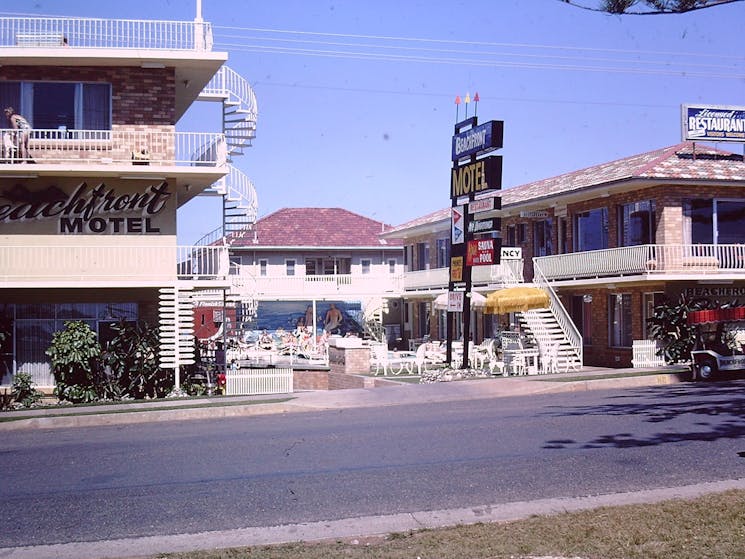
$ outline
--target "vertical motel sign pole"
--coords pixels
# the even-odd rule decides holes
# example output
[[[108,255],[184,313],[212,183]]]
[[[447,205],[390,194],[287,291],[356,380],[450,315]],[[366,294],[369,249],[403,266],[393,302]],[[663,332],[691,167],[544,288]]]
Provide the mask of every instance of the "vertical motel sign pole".
[[[470,327],[471,307],[472,265],[499,265],[501,244],[501,220],[497,218],[490,221],[487,227],[472,227],[478,214],[472,218],[468,206],[479,197],[490,198],[490,192],[501,189],[502,175],[502,156],[484,156],[484,154],[503,147],[503,121],[490,121],[478,126],[478,118],[474,116],[456,124],[452,138],[451,207],[451,250],[448,288],[449,294],[446,360],[451,363],[455,319],[454,312],[463,312],[463,369],[468,368],[468,350],[471,334]],[[490,209],[501,209],[500,201],[496,194],[491,193],[496,202]],[[453,308],[451,302],[461,308]]]

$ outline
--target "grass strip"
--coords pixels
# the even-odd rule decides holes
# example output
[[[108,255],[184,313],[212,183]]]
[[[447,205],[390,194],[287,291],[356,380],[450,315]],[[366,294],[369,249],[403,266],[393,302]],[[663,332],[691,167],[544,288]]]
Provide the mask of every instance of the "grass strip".
[[[301,543],[155,555],[149,559],[411,559],[417,558],[460,559],[520,559],[531,557],[598,559],[728,559],[742,557],[745,544],[745,491],[735,490],[688,500],[673,500],[652,504],[605,507],[592,510],[547,516],[534,516],[524,520],[505,523],[479,524],[432,530],[424,530],[378,536],[351,538],[331,542]]]

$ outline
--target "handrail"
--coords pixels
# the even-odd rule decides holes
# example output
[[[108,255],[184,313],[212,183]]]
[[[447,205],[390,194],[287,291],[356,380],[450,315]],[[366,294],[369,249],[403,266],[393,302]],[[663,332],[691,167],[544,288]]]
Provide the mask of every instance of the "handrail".
[[[582,336],[574,323],[571,319],[565,307],[551,285],[547,280],[543,272],[538,258],[534,258],[534,274],[533,283],[548,293],[550,301],[550,307],[553,315],[573,350],[576,351],[580,363],[583,363],[583,341]]]
[[[595,250],[534,258],[534,262],[539,265],[547,280],[552,281],[575,279],[588,279],[638,275],[675,274],[716,274],[725,272],[745,273],[745,244],[656,244],[642,245]]]
[[[228,161],[224,135],[219,133],[185,132],[154,130],[127,130],[115,128],[110,130],[79,130],[35,129],[29,130],[29,148],[31,159],[40,164],[66,164],[71,162],[108,163],[129,163],[167,165],[223,166]],[[0,138],[15,142],[17,135],[15,129],[0,129]],[[4,149],[0,159],[4,163],[22,163],[15,153],[5,153]]]
[[[212,27],[211,23],[200,21],[185,21],[106,19],[71,17],[0,17],[0,47],[30,48],[51,47],[137,49],[211,51],[213,44]]]
[[[201,95],[224,97],[229,103],[236,103],[241,105],[248,119],[253,121],[254,125],[258,117],[258,108],[255,94],[249,82],[242,76],[227,66],[223,65],[202,90]]]

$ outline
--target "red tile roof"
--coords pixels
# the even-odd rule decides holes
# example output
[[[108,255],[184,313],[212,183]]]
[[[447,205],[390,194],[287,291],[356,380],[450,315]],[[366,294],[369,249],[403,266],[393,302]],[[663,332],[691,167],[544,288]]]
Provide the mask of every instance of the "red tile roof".
[[[625,158],[504,190],[502,194],[502,206],[568,193],[574,191],[631,180],[688,181],[694,180],[741,181],[745,180],[745,164],[741,156],[699,144],[694,147],[689,141],[679,144]]]
[[[241,237],[233,240],[232,246],[258,248],[265,247],[335,247],[354,248],[369,247],[382,248],[388,246],[396,248],[402,246],[399,240],[380,240],[379,234],[392,228],[383,223],[340,208],[283,208],[259,219],[251,230]]]
[[[712,148],[702,144],[694,144],[690,142],[684,142],[679,144],[601,164],[572,172],[503,190],[501,194],[503,208],[545,198],[556,196],[589,188],[636,180],[671,182],[676,181],[686,182],[695,181],[721,181],[730,182],[745,181],[745,162],[741,155]],[[397,226],[391,231],[404,231],[450,219],[450,208],[446,208]]]

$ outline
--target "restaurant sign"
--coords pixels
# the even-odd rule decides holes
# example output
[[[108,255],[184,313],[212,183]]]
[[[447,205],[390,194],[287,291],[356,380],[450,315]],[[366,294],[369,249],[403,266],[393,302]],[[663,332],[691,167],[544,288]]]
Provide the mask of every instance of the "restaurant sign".
[[[682,105],[682,136],[684,141],[722,141],[745,142],[745,107],[710,105],[705,106],[697,105]]]

